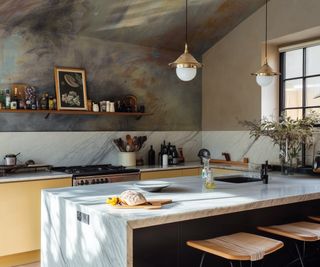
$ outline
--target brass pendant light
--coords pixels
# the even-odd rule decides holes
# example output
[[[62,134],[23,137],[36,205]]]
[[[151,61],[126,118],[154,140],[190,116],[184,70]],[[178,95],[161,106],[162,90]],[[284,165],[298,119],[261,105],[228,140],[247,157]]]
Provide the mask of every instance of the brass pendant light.
[[[268,0],[266,0],[265,7],[266,5],[265,12],[265,58],[265,62],[263,66],[255,73],[253,73],[251,74],[256,76],[256,80],[259,85],[263,87],[263,86],[267,86],[271,84],[273,82],[274,76],[280,75],[280,73],[276,72],[274,72],[272,68],[269,66],[268,61],[267,47],[268,47],[267,43],[268,35]]]
[[[197,61],[188,51],[188,42],[187,35],[188,27],[187,29],[188,13],[188,5],[187,0],[186,1],[186,14],[185,19],[186,17],[185,40],[185,49],[183,54],[177,59],[173,62],[168,64],[171,68],[176,68],[176,73],[179,79],[183,81],[190,81],[195,77],[197,72],[197,68],[201,68],[202,64]]]

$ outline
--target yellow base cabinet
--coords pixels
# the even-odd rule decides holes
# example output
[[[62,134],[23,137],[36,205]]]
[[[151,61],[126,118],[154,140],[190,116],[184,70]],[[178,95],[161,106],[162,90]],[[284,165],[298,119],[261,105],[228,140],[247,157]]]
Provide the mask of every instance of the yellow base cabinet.
[[[4,256],[0,257],[0,267],[9,267],[27,264],[29,263],[38,262],[40,261],[40,250],[37,250],[33,251],[15,254],[7,256]]]
[[[198,176],[200,173],[201,168],[182,168],[180,169],[169,170],[165,170],[149,171],[141,172],[141,180],[155,179],[168,178],[172,178],[184,176]]]
[[[41,189],[71,186],[71,178],[63,178],[61,179],[41,180],[20,182],[2,183],[0,185],[0,267],[4,266],[11,266],[15,264],[14,261],[9,265],[10,257],[17,260],[20,257],[26,263],[33,261],[36,256],[39,261],[40,237],[40,218],[41,196]]]

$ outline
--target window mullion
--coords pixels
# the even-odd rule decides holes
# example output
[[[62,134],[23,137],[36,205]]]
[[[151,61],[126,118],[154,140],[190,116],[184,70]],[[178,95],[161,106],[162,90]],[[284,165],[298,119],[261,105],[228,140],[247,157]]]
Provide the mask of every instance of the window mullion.
[[[303,107],[302,114],[304,119],[306,112],[306,48],[303,48],[303,69],[302,86],[302,103]]]
[[[286,72],[285,67],[285,63],[286,53],[281,53],[280,56],[280,80],[279,78],[280,85],[279,104],[280,106],[279,111],[279,115],[280,117],[282,113],[285,109],[285,81],[286,77],[285,74]]]

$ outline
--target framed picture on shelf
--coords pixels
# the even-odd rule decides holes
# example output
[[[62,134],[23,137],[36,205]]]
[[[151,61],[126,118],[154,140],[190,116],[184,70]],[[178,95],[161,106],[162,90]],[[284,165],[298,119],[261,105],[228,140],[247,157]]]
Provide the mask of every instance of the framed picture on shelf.
[[[86,80],[86,74],[84,69],[73,68],[59,67],[54,67],[55,83],[57,103],[57,110],[87,110],[87,103]]]

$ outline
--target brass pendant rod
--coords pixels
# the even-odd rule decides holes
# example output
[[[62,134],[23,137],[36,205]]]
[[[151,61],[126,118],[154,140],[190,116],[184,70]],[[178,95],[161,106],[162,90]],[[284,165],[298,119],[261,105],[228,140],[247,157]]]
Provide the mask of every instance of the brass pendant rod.
[[[268,49],[267,46],[268,30],[268,0],[266,0],[265,18],[265,63],[268,64],[268,60],[267,58],[268,54],[267,49]]]
[[[188,34],[187,36],[188,30],[188,5],[187,0],[185,2],[186,6],[186,10],[185,19],[186,20],[185,25],[185,42],[187,45],[188,41]]]

